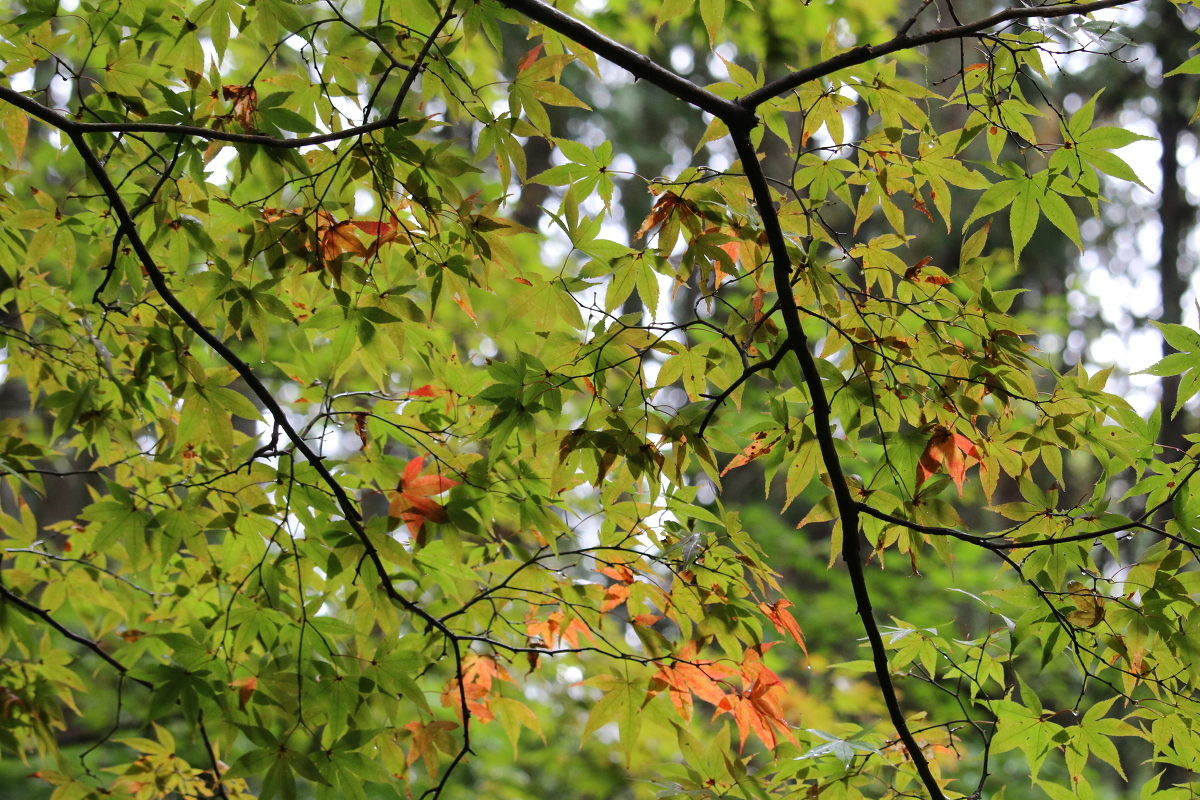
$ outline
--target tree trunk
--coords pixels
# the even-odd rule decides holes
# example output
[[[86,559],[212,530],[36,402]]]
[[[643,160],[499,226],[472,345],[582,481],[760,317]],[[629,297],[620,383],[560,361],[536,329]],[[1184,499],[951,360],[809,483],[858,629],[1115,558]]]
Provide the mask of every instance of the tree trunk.
[[[1182,271],[1180,260],[1182,246],[1195,219],[1195,210],[1188,202],[1179,180],[1178,148],[1180,136],[1187,127],[1188,111],[1184,108],[1185,92],[1189,82],[1184,77],[1164,78],[1158,100],[1160,106],[1158,128],[1163,150],[1160,163],[1162,179],[1158,213],[1161,225],[1160,256],[1161,303],[1162,307],[1160,322],[1174,324],[1182,323],[1182,300],[1189,286],[1190,270]],[[1177,407],[1179,375],[1162,379],[1161,409],[1163,418],[1159,441],[1167,450],[1165,459],[1176,461],[1187,448],[1185,418]],[[1181,23],[1175,10],[1164,0],[1159,0],[1155,9],[1161,20],[1156,48],[1165,73],[1187,59],[1186,43],[1179,34]],[[1164,343],[1164,355],[1175,351]]]

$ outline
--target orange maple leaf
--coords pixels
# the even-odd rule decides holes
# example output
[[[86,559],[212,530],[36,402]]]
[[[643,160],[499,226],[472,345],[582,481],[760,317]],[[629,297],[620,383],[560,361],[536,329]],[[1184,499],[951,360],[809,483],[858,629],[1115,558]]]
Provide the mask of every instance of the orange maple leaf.
[[[580,633],[595,643],[595,638],[590,628],[578,617],[572,619],[564,625],[565,615],[562,610],[553,612],[547,619],[540,620],[531,614],[526,620],[526,631],[532,647],[538,647],[550,650],[557,648],[560,639],[572,648],[578,648]]]
[[[918,463],[916,475],[916,487],[918,491],[926,479],[933,475],[943,466],[955,484],[961,497],[967,465],[965,461],[966,456],[978,461],[980,457],[977,448],[972,441],[942,425],[936,425]]]
[[[323,262],[331,261],[345,251],[364,256],[367,254],[367,248],[352,231],[357,226],[353,220],[338,221],[326,211],[316,211],[316,229],[319,241],[318,248],[319,259]]]
[[[762,663],[761,656],[770,645],[764,644],[746,650],[741,670],[743,685],[742,691],[725,695],[717,706],[716,716],[726,712],[733,716],[739,730],[741,750],[751,731],[773,750],[778,744],[780,733],[792,743],[799,745],[796,738],[784,717],[781,700],[786,693],[779,678]]]
[[[545,44],[538,44],[527,52],[518,62],[516,71],[521,72],[529,68],[532,64],[536,62]]]
[[[764,602],[759,604],[759,608],[762,612],[774,625],[779,633],[789,635],[799,644],[806,655],[808,654],[801,629],[792,614],[786,609],[794,605],[790,600],[782,599],[770,604]]]
[[[600,610],[601,613],[606,613],[616,608],[625,602],[629,597],[631,586],[627,584],[613,584],[606,588],[604,598]]]
[[[468,653],[464,659],[462,671],[462,688],[460,692],[458,677],[451,677],[441,695],[441,706],[454,709],[461,722],[463,715],[463,699],[465,695],[467,709],[472,717],[483,723],[488,722],[495,718],[489,707],[489,702],[493,693],[495,679],[515,683],[505,667],[497,662],[493,656]]]
[[[238,690],[239,708],[244,711],[247,703],[256,689],[257,685],[257,676],[249,676],[247,677],[237,678],[230,683],[231,688]]]
[[[424,456],[417,456],[409,462],[399,480],[396,490],[389,493],[391,499],[388,512],[389,517],[402,520],[419,543],[423,545],[422,532],[425,521],[443,523],[449,520],[444,506],[429,498],[444,493],[460,482],[440,475],[420,475],[424,462]]]
[[[666,689],[677,711],[686,722],[691,720],[694,696],[717,707],[726,698],[726,690],[733,687],[724,679],[738,675],[738,670],[715,661],[696,659],[699,647],[696,641],[688,641],[678,649],[670,663],[656,662],[660,670],[650,679],[648,699]]]
[[[778,437],[770,441],[766,441],[767,431],[761,431],[754,434],[751,441],[742,452],[735,456],[720,473],[722,477],[731,470],[769,453],[782,437]]]
[[[459,723],[435,720],[428,723],[413,720],[404,726],[412,735],[412,743],[407,758],[407,763],[410,767],[418,758],[423,758],[427,772],[431,780],[436,777],[439,764],[438,750],[450,755],[456,750],[456,745],[449,732],[457,728]]]
[[[562,622],[565,614],[560,610],[553,613],[546,619],[540,620],[532,615],[526,617],[526,634],[531,639],[539,639],[547,649],[552,648],[557,640],[560,633]]]
[[[597,571],[616,581],[605,589],[605,595],[600,610],[602,614],[614,609],[626,601],[635,578],[632,570],[624,564],[603,567]]]
[[[428,384],[412,390],[406,393],[408,397],[416,397],[435,398],[449,394],[448,390],[431,384]]]

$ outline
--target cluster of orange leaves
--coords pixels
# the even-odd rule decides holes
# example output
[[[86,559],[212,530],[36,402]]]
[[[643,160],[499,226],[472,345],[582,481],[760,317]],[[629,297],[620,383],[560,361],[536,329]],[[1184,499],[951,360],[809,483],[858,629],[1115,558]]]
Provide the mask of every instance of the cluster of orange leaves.
[[[580,618],[574,618],[564,626],[565,614],[560,610],[551,614],[545,619],[540,620],[532,616],[526,620],[526,634],[535,646],[553,649],[557,647],[560,639],[572,648],[578,648],[580,633],[595,643],[594,634]]]
[[[309,271],[320,269],[321,265],[332,261],[344,252],[368,258],[374,257],[383,245],[396,241],[404,230],[401,220],[393,213],[388,221],[347,219],[339,221],[331,213],[319,209],[312,214],[316,237],[317,262]],[[265,207],[261,213],[265,221],[274,222],[286,216],[305,217],[305,211],[302,207],[287,210]],[[377,238],[367,245],[356,235],[355,230]]]
[[[660,668],[650,681],[647,700],[666,690],[677,711],[685,721],[691,721],[694,696],[716,707],[715,717],[727,712],[733,716],[738,727],[742,748],[750,733],[755,733],[769,748],[774,748],[782,737],[795,743],[796,739],[784,717],[781,701],[785,693],[782,682],[762,661],[762,655],[776,643],[765,643],[746,649],[741,665],[697,658],[702,645],[691,640],[680,647],[669,663],[656,662]],[[606,588],[601,613],[613,610],[627,599],[635,578],[633,571],[626,564],[604,566],[597,571],[616,581]],[[781,634],[791,636],[807,654],[802,631],[792,614],[787,609],[793,605],[787,598],[772,603],[760,602],[759,608]],[[651,625],[660,618],[652,615],[640,615],[630,620],[633,624]],[[729,678],[740,678],[741,688],[736,688]]]
[[[659,663],[659,671],[650,679],[648,700],[666,689],[677,711],[685,721],[690,721],[693,711],[693,695],[717,708],[714,717],[727,713],[733,716],[739,732],[741,748],[747,739],[752,732],[770,748],[776,747],[781,737],[799,744],[784,717],[782,700],[786,693],[781,680],[762,661],[762,656],[774,643],[766,643],[746,649],[741,665],[696,658],[701,645],[692,641],[683,644],[669,663]],[[740,679],[739,689],[730,679]]]
[[[601,613],[606,613],[618,607],[628,599],[635,577],[631,568],[623,564],[601,567],[598,571],[616,582],[605,588],[605,595],[600,608]]]
[[[516,684],[505,667],[497,662],[493,656],[468,651],[464,656],[461,671],[461,692],[459,676],[450,679],[441,695],[441,703],[443,707],[454,709],[461,721],[463,714],[463,700],[465,696],[467,710],[474,719],[486,723],[495,718],[489,707],[489,700],[495,688],[494,683],[498,680]]]

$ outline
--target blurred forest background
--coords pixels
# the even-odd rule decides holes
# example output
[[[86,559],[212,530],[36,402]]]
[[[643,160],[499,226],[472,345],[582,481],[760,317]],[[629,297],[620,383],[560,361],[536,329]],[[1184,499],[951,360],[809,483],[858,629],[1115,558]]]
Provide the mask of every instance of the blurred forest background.
[[[1200,426],[1196,399],[1175,414],[1178,379],[1136,374],[1163,356],[1165,346],[1151,321],[1198,325],[1195,265],[1200,248],[1200,144],[1192,117],[1196,109],[1200,75],[1162,76],[1188,59],[1200,9],[1151,0],[1106,13],[1130,43],[1109,56],[1083,52],[1066,55],[1048,82],[1026,81],[1025,96],[1068,115],[1097,94],[1097,124],[1115,125],[1156,137],[1123,151],[1145,186],[1109,186],[1098,218],[1081,199],[1075,206],[1085,246],[1081,254],[1057,229],[1043,221],[1018,268],[1006,266],[1008,287],[1024,289],[1014,307],[1044,359],[1059,370],[1083,360],[1089,368],[1115,366],[1109,390],[1128,398],[1144,416],[1161,415],[1161,443],[1179,449]],[[767,486],[760,461],[727,475],[723,501],[740,507],[745,525],[774,559],[807,638],[809,657],[780,647],[774,667],[796,685],[788,700],[798,706],[807,729],[835,726],[830,715],[876,717],[882,706],[868,675],[828,665],[864,658],[847,582],[827,577],[828,531],[822,524],[796,528],[810,506],[803,498],[779,517],[784,493],[782,475]],[[719,143],[696,148],[709,122],[700,112],[602,61],[603,81],[580,69],[568,70],[565,80],[591,108],[548,107],[556,131],[593,146],[609,141],[615,153],[614,221],[601,235],[630,244],[653,202],[645,181],[701,164],[724,170],[735,158],[730,148]],[[513,766],[509,745],[497,725],[480,726],[474,757],[456,777],[447,796],[499,798],[621,798],[643,793],[603,751],[577,745],[590,698],[574,674],[561,674],[553,714],[541,720],[547,745],[527,748],[523,767]],[[753,10],[739,5],[717,53],[727,61],[753,66],[746,54],[765,54],[767,79],[816,60],[831,24],[842,45],[883,40],[914,9],[895,0],[832,0],[802,4],[794,0],[755,0]],[[914,625],[954,625],[963,635],[978,634],[988,620],[972,597],[953,591],[956,583],[986,585],[994,566],[981,562],[961,561],[953,572],[927,558],[925,575],[914,575],[908,564],[890,561],[870,575],[881,617],[898,609]],[[726,63],[711,54],[698,10],[655,31],[654,22],[633,0],[584,0],[576,7],[603,31],[703,86],[727,78]],[[1106,766],[1096,766],[1091,785],[1104,797],[1133,797],[1147,780],[1164,769],[1163,783],[1178,784],[1197,777],[1180,768],[1145,762],[1143,742],[1125,738],[1122,755],[1128,783]],[[532,183],[513,188],[507,214],[543,234],[540,246],[548,264],[567,252],[549,217],[560,201],[554,188]],[[47,497],[26,496],[42,526],[73,519],[87,498],[89,476],[47,478]],[[71,719],[60,739],[81,753],[108,734],[114,711],[98,704],[109,692],[81,697],[81,717]],[[957,263],[960,241],[933,222],[912,231],[920,237],[914,248],[948,270]],[[0,798],[49,796],[52,788],[29,778],[29,767],[8,756],[0,763]],[[907,78],[939,91],[939,80],[959,69],[959,43],[932,46],[928,63]],[[1071,708],[1079,688],[1073,675],[1042,674],[1038,694]],[[985,0],[934,0],[942,20],[980,18],[996,10]],[[29,395],[19,381],[0,383],[0,417],[14,420],[29,413]],[[46,103],[65,90],[46,61],[41,69],[13,78],[13,88],[44,90]],[[984,510],[978,487],[968,485],[964,519],[978,530],[998,528],[998,518]],[[1003,762],[1018,773],[992,779],[1010,800],[1032,794],[1022,759]],[[535,176],[555,163],[549,145],[533,138],[526,147],[527,173]],[[531,45],[506,26],[504,71],[510,74]],[[767,133],[768,174],[787,177],[793,168]],[[931,686],[910,701],[929,707],[954,701]],[[33,140],[48,130],[36,125],[30,131],[29,158],[48,158]],[[845,117],[858,130],[876,124],[853,107]],[[442,134],[470,145],[472,130],[447,127]],[[1065,32],[1086,45],[1095,31],[1075,29]],[[684,289],[672,301],[681,309],[696,302]],[[960,108],[931,105],[931,114],[963,113]],[[827,221],[845,231],[853,220],[832,218]],[[1064,780],[1049,764],[1042,779]],[[636,293],[623,312],[639,311]],[[12,514],[16,499],[6,495],[3,505]],[[970,208],[958,205],[956,228]],[[220,163],[214,162],[214,182],[222,180]],[[748,393],[744,408],[758,414]],[[69,473],[73,464],[47,465]]]

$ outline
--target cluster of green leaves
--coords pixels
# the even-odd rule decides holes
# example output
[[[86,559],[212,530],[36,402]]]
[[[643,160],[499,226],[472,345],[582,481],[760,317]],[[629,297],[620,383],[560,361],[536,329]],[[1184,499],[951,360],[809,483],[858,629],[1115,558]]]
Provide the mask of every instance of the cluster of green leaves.
[[[1083,368],[1058,376],[1036,358],[994,272],[1018,257],[1042,215],[1079,243],[1071,197],[1099,203],[1099,173],[1136,180],[1114,151],[1138,137],[1093,125],[1090,102],[1069,118],[1026,99],[1054,35],[1036,30],[981,34],[984,62],[963,65],[948,96],[907,78],[898,61],[864,58],[762,103],[754,146],[785,146],[794,170],[772,178],[771,216],[754,189],[761,163],[695,169],[645,183],[657,200],[632,245],[605,238],[615,191],[613,149],[565,139],[547,109],[591,108],[567,83],[600,63],[565,27],[489,1],[463,7],[408,0],[336,4],[81,0],[73,12],[40,1],[12,11],[0,31],[0,72],[32,91],[0,90],[0,248],[6,381],[27,391],[32,411],[4,422],[0,652],[0,745],[24,759],[36,753],[56,798],[277,797],[462,792],[455,779],[499,735],[521,760],[561,730],[617,753],[635,796],[854,797],[891,792],[972,793],[970,755],[1022,750],[1035,781],[1051,753],[1060,753],[1072,788],[1043,783],[1048,793],[1090,796],[1088,758],[1122,769],[1113,738],[1146,738],[1162,763],[1196,764],[1197,619],[1192,457],[1166,462],[1154,444],[1157,431]],[[876,651],[836,668],[905,687],[930,683],[956,696],[957,709],[911,707],[865,720],[804,691],[805,609],[793,610],[770,553],[715,490],[752,468],[806,506],[805,533],[831,529],[831,566],[844,538],[865,535],[881,564],[894,549],[916,574],[927,549],[952,568],[963,549],[982,549],[1008,575],[1002,587],[980,594],[989,630],[967,637],[897,619]],[[698,12],[709,41],[765,35],[753,10],[669,1],[637,15],[630,35]],[[907,246],[935,208],[948,231],[972,204],[958,265],[935,265]],[[1070,728],[1052,720],[1029,673],[1041,668],[1072,669],[1082,718]],[[541,236],[504,217],[514,187],[532,181],[555,189]],[[114,700],[94,747],[78,759],[59,741],[95,694]],[[55,523],[33,513],[67,473],[84,476],[88,498]],[[766,68],[748,62],[705,91],[729,100],[763,88]],[[820,60],[844,57],[836,22],[814,9]],[[968,534],[961,510],[984,505],[1012,525]],[[528,176],[528,139],[552,143],[559,163]],[[814,351],[778,321],[784,306],[798,307]],[[991,220],[1007,210],[1012,242],[990,242]],[[731,120],[716,118],[697,146],[722,143]],[[771,257],[791,259],[791,284],[780,286]],[[556,703],[579,711],[575,727],[556,718]],[[1116,484],[1128,469],[1139,479],[1123,498]],[[1157,369],[1193,368],[1192,354]]]

